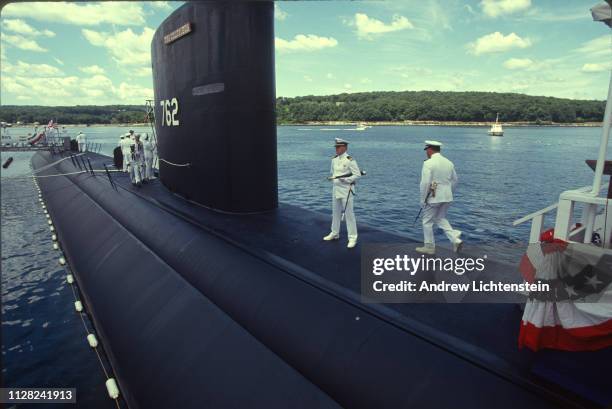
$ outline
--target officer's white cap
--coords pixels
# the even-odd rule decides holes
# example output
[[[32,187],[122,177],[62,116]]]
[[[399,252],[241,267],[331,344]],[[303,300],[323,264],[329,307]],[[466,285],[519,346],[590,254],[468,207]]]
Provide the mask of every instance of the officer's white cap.
[[[425,150],[429,148],[430,147],[441,147],[444,145],[440,142],[431,140],[426,140],[425,142],[424,140],[425,146]]]
[[[335,142],[334,146],[346,146],[350,143],[348,141],[341,138],[335,138]]]

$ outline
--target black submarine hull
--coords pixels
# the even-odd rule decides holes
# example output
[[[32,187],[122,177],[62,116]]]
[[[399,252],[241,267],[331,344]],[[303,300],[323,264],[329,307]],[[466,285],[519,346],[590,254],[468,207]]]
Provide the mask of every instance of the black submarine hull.
[[[33,157],[33,169],[39,169],[39,183],[63,250],[112,367],[125,402],[131,408],[457,408],[528,408],[581,407],[584,402],[536,379],[530,371],[532,354],[517,351],[516,340],[521,313],[512,305],[404,305],[384,306],[360,303],[359,246],[351,253],[338,244],[320,241],[329,228],[329,217],[278,203],[274,103],[273,2],[207,1],[185,4],[164,21],[153,38],[152,49],[160,179],[137,189],[124,173],[112,173],[112,183],[105,174],[80,172],[69,158],[42,170],[62,157],[41,151]],[[361,224],[360,241],[398,243],[406,239]],[[111,165],[111,158],[86,153],[95,171]]]
[[[398,319],[402,312],[383,312],[347,297],[347,289],[322,284],[321,273],[287,261],[293,256],[315,258],[311,247],[284,254],[241,243],[222,230],[201,225],[206,217],[210,226],[221,225],[236,231],[252,230],[252,223],[262,226],[259,235],[285,235],[288,241],[295,233],[295,225],[282,226],[287,217],[327,224],[327,220],[304,210],[283,207],[268,215],[246,215],[234,218],[193,205],[167,191],[158,183],[136,190],[124,175],[114,175],[116,190],[107,178],[84,173],[62,177],[41,178],[39,183],[64,252],[114,370],[123,396],[131,408],[259,407],[436,408],[464,407],[509,408],[574,407],[574,403],[525,377],[506,376],[499,362],[478,354],[481,348],[440,335],[423,334],[416,323]],[[463,309],[471,315],[474,310],[468,305],[426,306],[449,319]],[[338,264],[318,241],[318,261],[324,269]],[[40,174],[67,173],[76,171],[68,159]],[[57,159],[48,153],[37,153],[32,161],[35,170]],[[89,154],[95,169],[111,159]],[[375,238],[382,233],[366,229],[363,234]],[[343,275],[343,268],[328,274]]]

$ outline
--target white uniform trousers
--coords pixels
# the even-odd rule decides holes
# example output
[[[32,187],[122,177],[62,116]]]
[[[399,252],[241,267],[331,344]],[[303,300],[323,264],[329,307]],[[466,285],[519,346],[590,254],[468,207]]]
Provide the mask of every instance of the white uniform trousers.
[[[145,157],[145,179],[149,180],[153,178],[153,170],[152,168],[153,158],[152,156],[150,157]]]
[[[443,230],[452,244],[461,242],[459,238],[462,232],[458,230],[454,230],[446,218],[448,209],[451,203],[449,202],[445,202],[443,203],[426,204],[422,212],[423,216],[422,219],[424,238],[424,243],[426,244],[434,245],[435,243],[433,228],[434,224]]]
[[[345,204],[346,206],[345,217],[348,235],[348,239],[357,239],[358,235],[355,216],[354,214],[353,207],[354,196],[351,192],[348,199],[348,204],[346,204],[347,199],[348,198],[341,198],[339,199],[332,195],[333,201],[332,205],[333,213],[331,232],[335,235],[339,235],[341,224],[341,217]]]
[[[143,175],[142,168],[142,164],[140,161],[132,160],[130,163],[130,176],[133,184],[134,183],[139,183],[142,181]]]
[[[126,172],[128,171],[128,165],[130,164],[131,158],[131,154],[129,150],[127,151],[122,151],[123,157],[123,171]]]
[[[78,146],[79,152],[85,152],[86,150],[86,143],[84,142],[78,142]]]

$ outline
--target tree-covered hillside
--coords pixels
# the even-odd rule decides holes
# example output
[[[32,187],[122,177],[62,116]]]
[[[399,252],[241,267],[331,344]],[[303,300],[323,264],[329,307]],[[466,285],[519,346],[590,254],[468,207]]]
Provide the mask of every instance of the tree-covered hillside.
[[[141,123],[146,122],[145,106],[123,105],[110,105],[106,106],[59,106],[55,107],[45,106],[0,106],[0,120],[14,124],[18,122],[27,123],[31,123],[38,122],[42,124],[47,122],[52,119],[61,124],[103,124],[126,123]]]
[[[315,121],[345,121],[349,122],[372,121],[437,121],[486,122],[494,120],[498,111],[503,122],[566,123],[602,122],[606,101],[559,99],[561,98],[529,96],[525,94],[473,92],[405,91],[406,92],[373,92],[344,94],[325,96],[309,96],[277,99],[277,116],[279,124],[301,123]],[[145,122],[145,106],[123,105],[112,105],[108,106],[0,106],[0,121],[14,123],[45,123],[51,119],[61,124],[94,124],[139,123]]]
[[[500,120],[510,122],[555,122],[559,123],[586,122],[602,122],[605,105],[604,101],[577,100],[532,96],[510,93],[469,92],[406,91],[404,92],[374,92],[343,94],[327,96],[309,96],[290,98],[278,98],[277,103],[277,114],[279,123],[295,123],[311,121],[405,121],[409,120],[436,121],[472,121],[479,122],[495,120],[496,112],[500,113]]]

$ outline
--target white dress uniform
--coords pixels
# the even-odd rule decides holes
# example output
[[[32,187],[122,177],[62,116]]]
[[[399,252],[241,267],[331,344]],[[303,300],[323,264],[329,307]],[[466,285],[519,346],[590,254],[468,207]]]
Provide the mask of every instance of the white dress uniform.
[[[140,184],[142,180],[143,176],[142,170],[144,162],[144,147],[141,141],[138,142],[134,141],[133,144],[134,148],[134,152],[130,156],[130,174],[132,183]]]
[[[83,132],[79,132],[79,133],[76,137],[76,142],[77,140],[79,152],[85,152],[86,150],[86,137],[84,133]]]
[[[124,172],[128,172],[128,166],[131,160],[131,152],[130,147],[132,143],[129,133],[124,135],[123,139],[121,141],[121,149],[123,157],[123,170]]]
[[[147,181],[153,179],[153,171],[152,166],[155,153],[155,146],[153,142],[149,140],[145,140],[143,143],[144,149],[145,173],[144,177]]]
[[[332,211],[333,215],[331,229],[331,233],[323,239],[330,240],[339,238],[341,223],[341,216],[344,209],[349,242],[349,247],[354,247],[358,236],[356,221],[353,209],[355,186],[355,181],[361,177],[361,172],[355,160],[346,152],[331,159],[331,175],[333,184],[332,195]],[[336,139],[336,143],[349,143],[341,139]],[[341,178],[337,178],[338,176],[347,175],[351,176]]]
[[[424,241],[425,247],[435,248],[435,243],[433,229],[434,224],[441,228],[454,246],[456,251],[458,245],[462,243],[460,239],[461,231],[453,229],[446,217],[448,209],[453,199],[453,191],[458,181],[458,178],[453,163],[439,153],[434,153],[423,164],[420,188],[420,201],[423,208],[423,216],[422,220],[424,236]],[[431,146],[441,146],[441,143],[434,141],[426,141],[426,145]],[[427,199],[428,190],[431,189],[433,183],[436,186],[435,193],[431,193]]]

